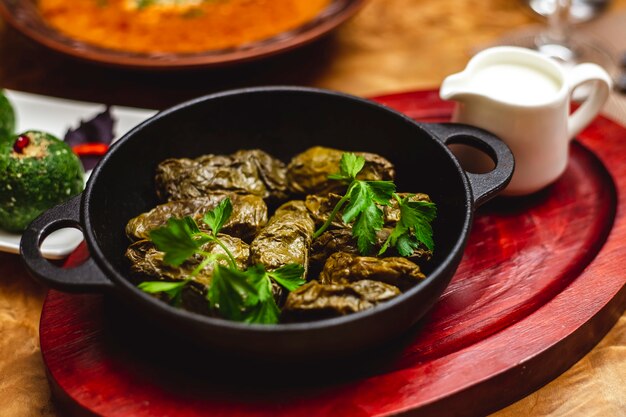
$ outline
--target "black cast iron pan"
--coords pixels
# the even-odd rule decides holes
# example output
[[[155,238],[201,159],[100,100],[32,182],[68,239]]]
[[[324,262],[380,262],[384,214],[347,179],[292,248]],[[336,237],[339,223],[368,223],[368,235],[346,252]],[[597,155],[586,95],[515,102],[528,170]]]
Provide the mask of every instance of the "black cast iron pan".
[[[500,140],[483,130],[463,125],[417,123],[398,113],[373,102],[335,92],[295,87],[263,87],[225,92],[198,98],[162,112],[135,128],[114,145],[95,169],[82,195],[50,210],[33,222],[22,236],[21,252],[26,265],[33,275],[52,287],[69,292],[106,292],[129,305],[139,315],[184,339],[190,339],[208,348],[261,357],[331,357],[378,345],[403,332],[418,321],[440,296],[459,265],[471,226],[475,208],[491,198],[509,182],[514,166],[512,154]],[[434,224],[435,254],[425,280],[401,296],[367,311],[343,317],[307,323],[271,325],[249,325],[199,315],[172,307],[139,290],[127,279],[128,265],[123,255],[129,243],[124,232],[127,220],[157,205],[153,179],[155,167],[162,160],[172,157],[195,157],[205,153],[226,154],[241,149],[261,148],[286,162],[294,155],[314,145],[327,146],[349,151],[366,151],[381,154],[396,165],[398,191],[428,193],[438,207],[438,216]],[[60,269],[41,257],[39,245],[48,234],[62,227],[76,227],[83,231],[92,258],[74,269]],[[495,162],[495,169],[487,174],[472,174],[464,171],[446,146],[452,143],[464,143],[484,150]]]

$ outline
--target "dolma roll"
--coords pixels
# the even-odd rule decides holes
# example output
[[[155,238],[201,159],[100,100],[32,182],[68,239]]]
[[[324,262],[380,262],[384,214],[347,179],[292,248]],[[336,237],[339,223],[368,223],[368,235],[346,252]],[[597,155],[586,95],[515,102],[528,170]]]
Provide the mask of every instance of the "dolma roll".
[[[153,209],[130,220],[126,227],[126,234],[132,240],[147,239],[151,230],[164,226],[168,219],[189,216],[195,220],[201,230],[207,231],[208,227],[201,220],[206,212],[214,209],[225,198],[230,198],[233,209],[231,216],[222,229],[223,233],[238,237],[249,243],[267,222],[268,216],[268,209],[262,198],[254,195],[246,195],[215,193],[200,197],[184,200],[174,201],[159,205]]]
[[[343,193],[346,186],[339,181],[329,179],[327,175],[338,173],[340,169],[340,161],[344,151],[318,146],[309,149],[293,157],[287,167],[287,178],[290,191],[299,194],[325,194],[331,192]],[[360,152],[354,153],[365,158],[365,165],[357,177],[363,180],[393,180],[395,173],[393,164],[381,156],[372,153]]]
[[[260,150],[241,150],[229,155],[205,155],[195,159],[182,158],[178,159],[168,159],[160,163],[157,168],[155,179],[158,197],[163,201],[182,200],[204,196],[213,192],[230,192],[240,194],[252,194],[275,202],[286,199],[287,195],[286,168],[283,162]]]
[[[310,264],[314,270],[320,271],[329,257],[335,253],[342,252],[358,255],[360,254],[357,246],[356,239],[352,236],[352,232],[351,228],[345,228],[341,229],[334,229],[328,230],[314,240],[311,247]],[[391,229],[383,229],[376,232],[376,243],[372,252],[376,254],[391,233]]]
[[[311,194],[306,196],[305,201],[305,205],[315,223],[316,227],[321,227],[326,221],[334,208],[341,198],[340,194],[331,193],[322,195],[320,194]],[[344,228],[349,227],[342,219],[341,214],[338,214],[332,222],[331,224],[331,228]]]
[[[130,270],[134,277],[143,280],[151,279],[173,281],[187,279],[194,269],[198,266],[202,259],[198,257],[192,257],[178,267],[168,265],[163,262],[164,253],[158,250],[150,240],[140,240],[130,245],[125,253],[126,257],[131,263]],[[223,234],[218,234],[219,238],[232,253],[239,268],[243,269],[247,267],[250,256],[250,246],[238,238]],[[191,280],[207,287],[210,282],[214,264],[210,263]],[[226,255],[225,251],[216,242],[208,242],[203,246],[202,250],[209,253]],[[220,261],[224,266],[228,266],[228,261]]]
[[[288,264],[293,263],[303,265],[305,269],[305,277],[308,266],[308,259],[314,228],[314,222],[310,217],[303,201],[298,200],[286,203],[279,207],[259,234],[253,241],[251,245],[251,264],[259,263],[264,265],[267,270],[274,270]]]
[[[400,290],[396,287],[382,282],[370,280],[364,280],[339,284],[323,284],[314,280],[297,289],[289,294],[283,308],[283,318],[287,321],[312,320],[344,315],[368,309],[382,302],[390,300],[400,294]]]
[[[164,253],[158,250],[150,240],[141,240],[129,245],[125,255],[131,264],[130,269],[133,280],[137,283],[144,281],[179,281],[188,279],[190,274],[199,264],[202,260],[195,257],[188,260],[178,267],[168,265],[163,262]],[[211,314],[206,298],[207,289],[210,282],[214,265],[211,264],[198,273],[182,291],[181,305],[185,310],[207,315]],[[220,234],[219,238],[231,252],[240,268],[245,268],[248,264],[250,252],[247,244],[238,238]],[[203,250],[210,253],[226,255],[225,251],[213,241],[204,245]],[[164,301],[168,301],[164,293],[155,296]],[[227,261],[219,261],[224,265],[228,265]]]
[[[343,252],[339,252],[330,256],[326,262],[322,271],[319,277],[319,281],[323,284],[338,284],[357,281],[366,279],[383,282],[397,287],[402,291],[406,291],[426,277],[421,271],[419,266],[405,258],[399,257],[378,258],[374,257],[360,256]]]

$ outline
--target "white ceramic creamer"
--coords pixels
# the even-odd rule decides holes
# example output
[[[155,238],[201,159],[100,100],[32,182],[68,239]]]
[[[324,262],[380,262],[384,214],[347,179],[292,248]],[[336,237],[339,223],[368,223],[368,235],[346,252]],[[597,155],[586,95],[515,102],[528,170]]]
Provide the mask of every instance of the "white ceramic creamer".
[[[554,182],[566,169],[568,157],[569,141],[593,120],[608,97],[611,86],[611,79],[607,72],[595,64],[584,63],[567,70],[557,62],[535,51],[523,48],[507,47],[490,48],[479,53],[472,58],[463,72],[451,75],[445,79],[440,90],[441,99],[457,101],[452,121],[476,126],[494,133],[505,141],[514,154],[516,166],[513,178],[502,194],[509,195],[523,195],[535,192]],[[570,114],[570,97],[576,87],[587,82],[593,82],[587,99],[574,113]],[[480,169],[484,169],[486,156],[482,155],[482,162],[478,153],[456,149],[455,152],[461,161]],[[493,164],[489,159],[487,165]]]

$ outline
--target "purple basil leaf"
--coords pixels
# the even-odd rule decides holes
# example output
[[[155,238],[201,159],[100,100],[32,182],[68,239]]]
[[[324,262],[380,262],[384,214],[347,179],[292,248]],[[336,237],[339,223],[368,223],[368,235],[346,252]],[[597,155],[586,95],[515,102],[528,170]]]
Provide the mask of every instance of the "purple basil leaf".
[[[64,140],[71,146],[88,143],[101,143],[110,144],[114,136],[113,132],[115,121],[111,115],[109,105],[105,110],[105,111],[86,121],[81,121],[79,126],[75,129],[69,129],[65,135]]]
[[[68,130],[64,137],[64,141],[71,147],[91,143],[99,143],[110,144],[114,137],[113,131],[116,121],[111,114],[109,105],[102,113],[101,113],[89,120],[81,121],[77,128]],[[79,155],[85,170],[93,169],[102,157],[93,155]]]

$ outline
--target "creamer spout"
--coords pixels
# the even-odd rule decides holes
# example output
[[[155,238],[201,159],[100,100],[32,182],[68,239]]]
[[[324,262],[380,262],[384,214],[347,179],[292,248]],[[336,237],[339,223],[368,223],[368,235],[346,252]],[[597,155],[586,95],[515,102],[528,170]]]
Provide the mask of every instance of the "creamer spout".
[[[474,97],[481,94],[471,91],[468,78],[465,72],[466,71],[448,76],[443,82],[439,92],[441,99],[446,100],[464,101],[470,97]]]

